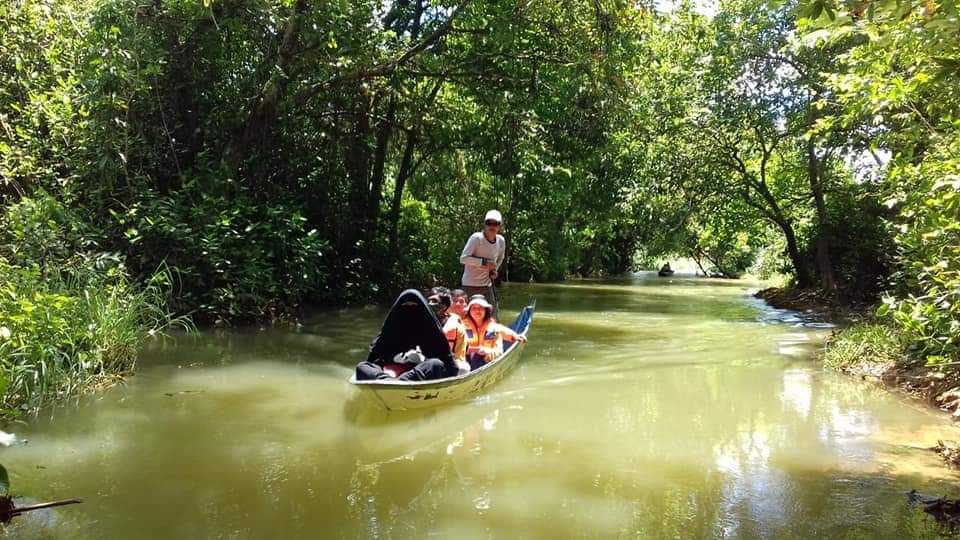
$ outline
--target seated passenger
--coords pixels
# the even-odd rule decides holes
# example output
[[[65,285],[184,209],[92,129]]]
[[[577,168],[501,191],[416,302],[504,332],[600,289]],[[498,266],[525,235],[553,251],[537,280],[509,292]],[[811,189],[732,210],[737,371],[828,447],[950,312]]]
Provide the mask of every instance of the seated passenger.
[[[467,316],[464,320],[467,337],[467,358],[472,369],[477,369],[499,357],[504,352],[503,340],[522,342],[526,342],[526,337],[515,332],[511,329],[496,322],[492,316],[493,308],[482,295],[472,298],[467,307]]]
[[[454,289],[451,293],[452,304],[450,310],[450,312],[458,316],[462,321],[466,316],[466,307],[468,302],[466,294],[462,289]]]
[[[407,290],[400,295],[385,319],[380,333],[372,342],[367,359],[356,366],[356,380],[389,379],[416,381],[442,378],[456,375],[459,370],[440,324],[427,302],[417,290]]]
[[[470,367],[466,360],[466,328],[460,317],[450,311],[452,300],[450,291],[444,287],[435,287],[430,290],[427,300],[441,325],[458,369],[458,376],[470,372]]]

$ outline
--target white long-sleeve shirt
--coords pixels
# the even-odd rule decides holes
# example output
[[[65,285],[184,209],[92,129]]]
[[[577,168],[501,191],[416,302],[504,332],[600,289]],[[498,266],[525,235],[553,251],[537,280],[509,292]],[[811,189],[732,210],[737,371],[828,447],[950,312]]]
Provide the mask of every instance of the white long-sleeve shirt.
[[[461,254],[460,261],[465,267],[461,283],[465,286],[482,287],[491,285],[488,268],[484,267],[484,263],[491,261],[495,263],[498,270],[504,259],[506,248],[504,237],[498,234],[494,242],[487,240],[482,232],[477,232],[470,236]]]

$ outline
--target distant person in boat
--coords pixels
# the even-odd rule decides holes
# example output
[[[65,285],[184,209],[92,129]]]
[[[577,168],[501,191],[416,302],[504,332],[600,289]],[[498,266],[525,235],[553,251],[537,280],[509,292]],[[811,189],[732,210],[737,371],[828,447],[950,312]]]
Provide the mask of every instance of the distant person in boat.
[[[498,276],[498,270],[504,260],[506,251],[506,243],[504,237],[498,233],[502,224],[502,214],[496,210],[491,210],[486,213],[482,230],[471,235],[461,253],[460,262],[465,266],[462,278],[463,289],[467,295],[482,294],[493,307],[494,314],[498,312],[494,284]]]
[[[464,321],[466,327],[467,343],[467,359],[472,369],[477,369],[499,357],[504,351],[503,341],[527,342],[526,337],[501,324],[497,323],[493,316],[493,307],[483,296],[472,298],[467,308],[467,315]]]
[[[666,262],[660,269],[658,273],[661,276],[666,276],[671,275],[675,272],[671,269],[669,262]]]
[[[389,311],[379,334],[372,343],[367,359],[356,366],[356,380],[389,379],[416,381],[436,379],[457,375],[460,369],[454,357],[440,323],[426,299],[417,290],[403,291]]]
[[[450,311],[452,304],[452,299],[450,291],[444,287],[435,287],[430,290],[427,299],[428,303],[433,310],[442,327],[444,334],[452,353],[458,369],[458,375],[466,374],[471,370],[466,358],[467,337],[465,325],[460,317]]]
[[[466,308],[468,301],[467,293],[461,289],[455,289],[451,291],[451,296],[452,304],[450,310],[451,313],[457,315],[462,320],[466,315]]]

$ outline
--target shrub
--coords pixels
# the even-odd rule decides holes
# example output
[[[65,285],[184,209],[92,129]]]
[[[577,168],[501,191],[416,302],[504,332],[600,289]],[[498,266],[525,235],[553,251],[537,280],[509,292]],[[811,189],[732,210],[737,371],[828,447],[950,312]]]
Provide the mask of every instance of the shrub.
[[[180,312],[191,312],[198,319],[222,324],[237,320],[274,318],[299,305],[310,295],[320,299],[335,292],[323,289],[327,283],[329,246],[316,229],[308,229],[304,212],[297,203],[278,198],[261,196],[238,187],[234,193],[220,195],[183,191],[174,196],[148,194],[122,212],[114,211],[112,229],[117,230],[138,273],[145,273],[164,265],[172,269],[177,279],[174,309]]]
[[[890,316],[913,342],[913,350],[927,357],[930,363],[948,362],[960,353],[960,160],[955,157],[960,151],[960,144],[955,137],[952,142],[931,153],[919,164],[901,163],[892,174],[900,184],[912,184],[914,188],[903,190],[890,204],[901,204],[900,219],[895,223],[899,270],[896,277],[901,285],[898,297],[887,297],[880,309],[880,314]]]
[[[64,279],[45,278],[37,266],[17,267],[0,258],[0,388],[4,389],[0,404],[3,413],[37,409],[51,398],[72,394],[117,378],[133,370],[138,347],[144,338],[165,328],[171,321],[164,310],[164,293],[161,280],[140,288],[134,287],[123,273],[115,272],[110,277],[90,268],[73,267]]]
[[[81,245],[96,245],[82,236],[83,224],[51,197],[41,196],[34,199],[24,199],[7,208],[0,224],[3,228],[0,234],[0,392],[0,414],[8,416],[38,408],[53,398],[69,395],[112,380],[133,369],[138,346],[147,336],[156,334],[175,321],[187,325],[187,321],[172,319],[165,309],[165,300],[170,281],[168,273],[160,273],[145,284],[135,284],[128,277],[122,260],[114,254],[79,251]]]

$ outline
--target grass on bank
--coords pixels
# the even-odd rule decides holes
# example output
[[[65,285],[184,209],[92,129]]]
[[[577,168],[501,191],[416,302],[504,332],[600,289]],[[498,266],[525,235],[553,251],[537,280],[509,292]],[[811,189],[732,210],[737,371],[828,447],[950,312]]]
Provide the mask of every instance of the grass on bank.
[[[167,310],[170,272],[160,272],[143,284],[131,279],[120,255],[99,250],[100,237],[82,220],[52,197],[39,194],[32,198],[24,197],[4,208],[0,218],[0,420],[7,420],[38,409],[54,400],[112,382],[133,370],[138,349],[144,340],[173,324],[189,325],[187,320],[172,317]]]
[[[79,263],[43,272],[38,266],[20,267],[0,258],[0,395],[0,416],[10,418],[36,410],[54,400],[113,382],[134,369],[138,349],[144,339],[161,331],[172,323],[186,324],[184,320],[172,318],[167,312],[162,278],[140,287],[133,284],[119,266],[103,272]]]
[[[896,329],[890,325],[879,322],[870,321],[856,323],[840,331],[829,340],[823,359],[825,365],[829,368],[841,371],[851,371],[868,363],[875,368],[886,369],[908,361],[901,337]]]

